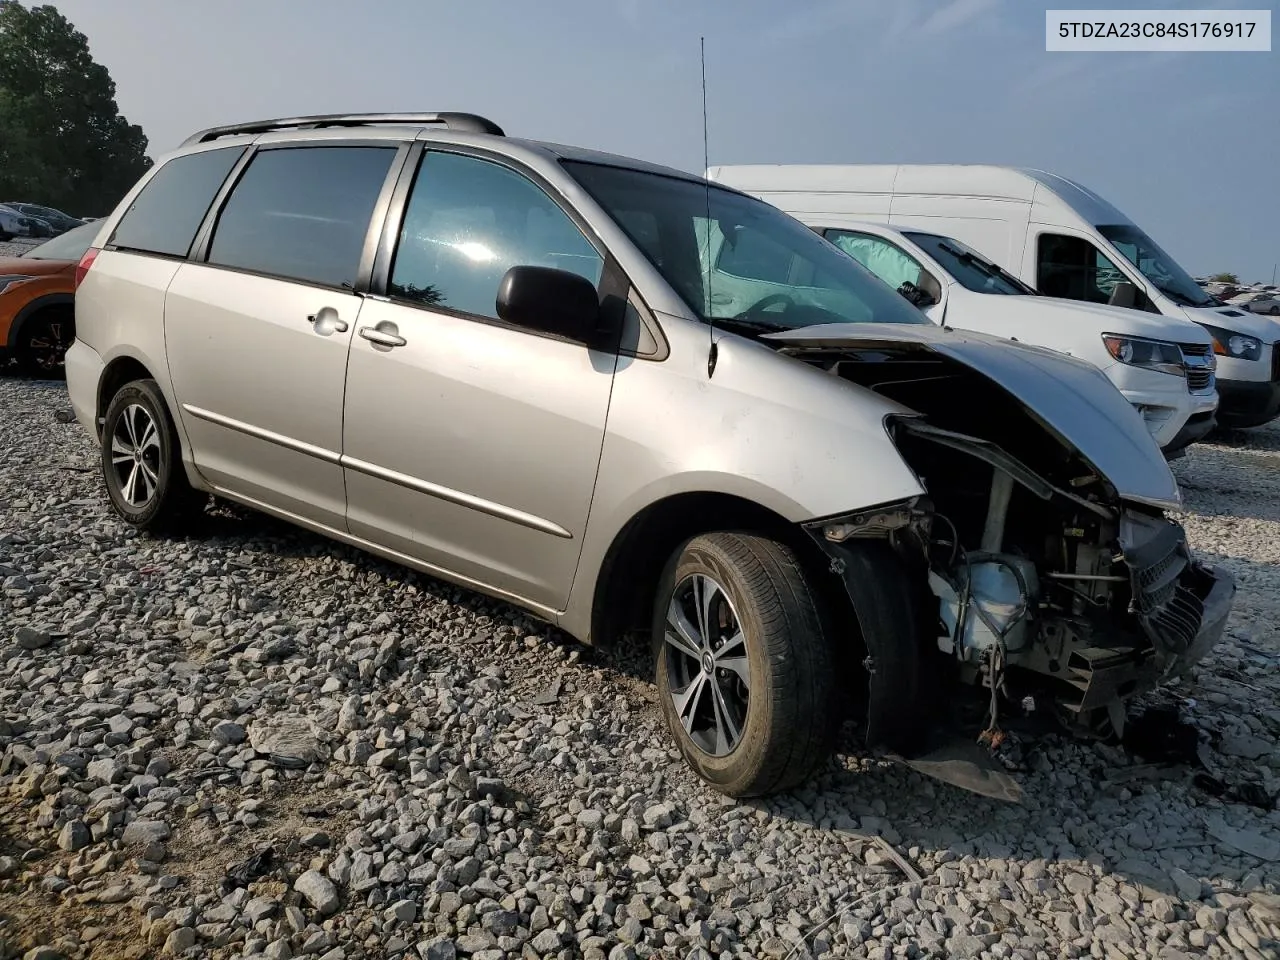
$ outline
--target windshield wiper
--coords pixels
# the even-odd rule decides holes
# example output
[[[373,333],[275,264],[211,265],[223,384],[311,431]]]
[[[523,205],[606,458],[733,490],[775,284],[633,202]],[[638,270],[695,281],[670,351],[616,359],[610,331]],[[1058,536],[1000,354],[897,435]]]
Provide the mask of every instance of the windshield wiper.
[[[959,250],[945,243],[940,243],[939,248],[951,254],[960,260],[976,267],[990,277],[1004,280],[1029,295],[1036,295],[1036,292],[995,264],[985,260],[970,252]]]
[[[794,329],[789,325],[763,321],[746,320],[736,317],[724,318],[716,317],[712,319],[717,327],[722,327],[749,336],[757,336],[769,333],[785,332]]]
[[[1194,300],[1181,292],[1172,288],[1160,284],[1153,281],[1153,285],[1161,292],[1180,305],[1196,307],[1210,307],[1214,305],[1212,298],[1206,298],[1198,301]]]

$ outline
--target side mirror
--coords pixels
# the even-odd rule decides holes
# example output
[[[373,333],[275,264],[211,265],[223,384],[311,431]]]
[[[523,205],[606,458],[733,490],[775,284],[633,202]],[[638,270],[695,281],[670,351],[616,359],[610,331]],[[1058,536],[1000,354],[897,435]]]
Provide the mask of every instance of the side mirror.
[[[1126,281],[1121,281],[1116,284],[1108,301],[1109,305],[1126,308],[1134,308],[1137,302],[1138,289],[1133,283]]]
[[[503,277],[497,293],[496,312],[500,319],[515,326],[589,345],[595,341],[600,313],[599,297],[593,285],[583,277],[563,270],[536,266],[521,265],[510,268]]]
[[[898,293],[918,308],[922,309],[936,304],[938,300],[933,294],[909,281],[904,281],[897,289]]]

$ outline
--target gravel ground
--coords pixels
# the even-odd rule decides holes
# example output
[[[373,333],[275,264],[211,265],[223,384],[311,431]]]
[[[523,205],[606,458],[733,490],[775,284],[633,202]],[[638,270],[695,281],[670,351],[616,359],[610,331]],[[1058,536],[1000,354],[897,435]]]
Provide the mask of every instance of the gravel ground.
[[[191,956],[500,958],[785,957],[1248,957],[1280,956],[1280,671],[1280,428],[1263,429],[1197,448],[1178,464],[1192,544],[1236,573],[1241,588],[1226,640],[1195,676],[1153,696],[1198,727],[1199,762],[1159,764],[1117,749],[1048,735],[1022,742],[1021,805],[975,797],[859,751],[852,740],[806,790],[758,803],[731,802],[698,785],[669,746],[641,658],[579,649],[520,612],[249,513],[218,511],[200,538],[165,542],[136,536],[108,512],[90,441],[56,415],[68,410],[63,385],[0,379],[0,919],[0,958]]]
[[[44,240],[33,240],[25,238],[16,238],[9,241],[0,241],[0,257],[13,257],[21,255]]]

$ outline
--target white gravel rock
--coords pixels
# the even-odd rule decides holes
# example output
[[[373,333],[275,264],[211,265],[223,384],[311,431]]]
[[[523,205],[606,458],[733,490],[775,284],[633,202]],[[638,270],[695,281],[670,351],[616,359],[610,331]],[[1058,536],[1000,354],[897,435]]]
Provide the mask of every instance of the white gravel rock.
[[[1176,705],[1200,733],[1205,771],[1157,767],[1119,750],[1051,735],[1025,744],[1024,803],[1018,807],[963,793],[860,751],[852,729],[835,761],[794,794],[746,803],[726,801],[690,776],[663,729],[644,651],[582,651],[515,610],[243,511],[219,510],[199,537],[163,541],[135,535],[107,511],[97,473],[97,453],[77,426],[54,418],[68,405],[61,385],[0,379],[0,621],[13,625],[0,639],[0,795],[9,800],[0,893],[41,923],[47,896],[74,903],[103,925],[127,902],[152,955],[193,937],[193,954],[230,957],[545,957],[980,956],[1024,960],[1064,957],[1270,957],[1280,941],[1280,867],[1215,837],[1261,850],[1280,840],[1280,815],[1239,799],[1280,793],[1280,432],[1273,426],[1193,448],[1175,467],[1188,505],[1183,521],[1196,550],[1235,573],[1241,589],[1223,642],[1192,675],[1147,699]],[[1207,773],[1228,793],[1220,798],[1191,780]],[[24,645],[19,626],[49,638]],[[904,878],[894,854],[923,878]]]

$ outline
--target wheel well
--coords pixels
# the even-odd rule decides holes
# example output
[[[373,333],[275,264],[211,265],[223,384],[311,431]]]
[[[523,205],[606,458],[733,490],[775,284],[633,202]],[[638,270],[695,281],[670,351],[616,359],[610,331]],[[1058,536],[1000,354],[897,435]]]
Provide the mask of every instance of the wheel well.
[[[68,297],[61,295],[51,295],[32,302],[22,309],[17,316],[9,335],[9,347],[18,347],[23,331],[36,318],[52,314],[61,314],[70,316],[74,326],[74,302]]]
[[[594,593],[590,642],[605,647],[634,632],[649,630],[656,588],[663,568],[678,546],[701,533],[729,530],[772,537],[794,550],[830,612],[841,619],[853,617],[852,606],[840,582],[831,573],[829,559],[800,527],[772,511],[749,500],[721,493],[700,492],[675,495],[648,506],[629,522],[615,538],[603,562]]]
[[[128,383],[143,379],[155,379],[149,370],[139,361],[131,357],[120,357],[110,362],[104,371],[99,384],[95,417],[95,425],[104,416],[107,407],[119,389]]]

